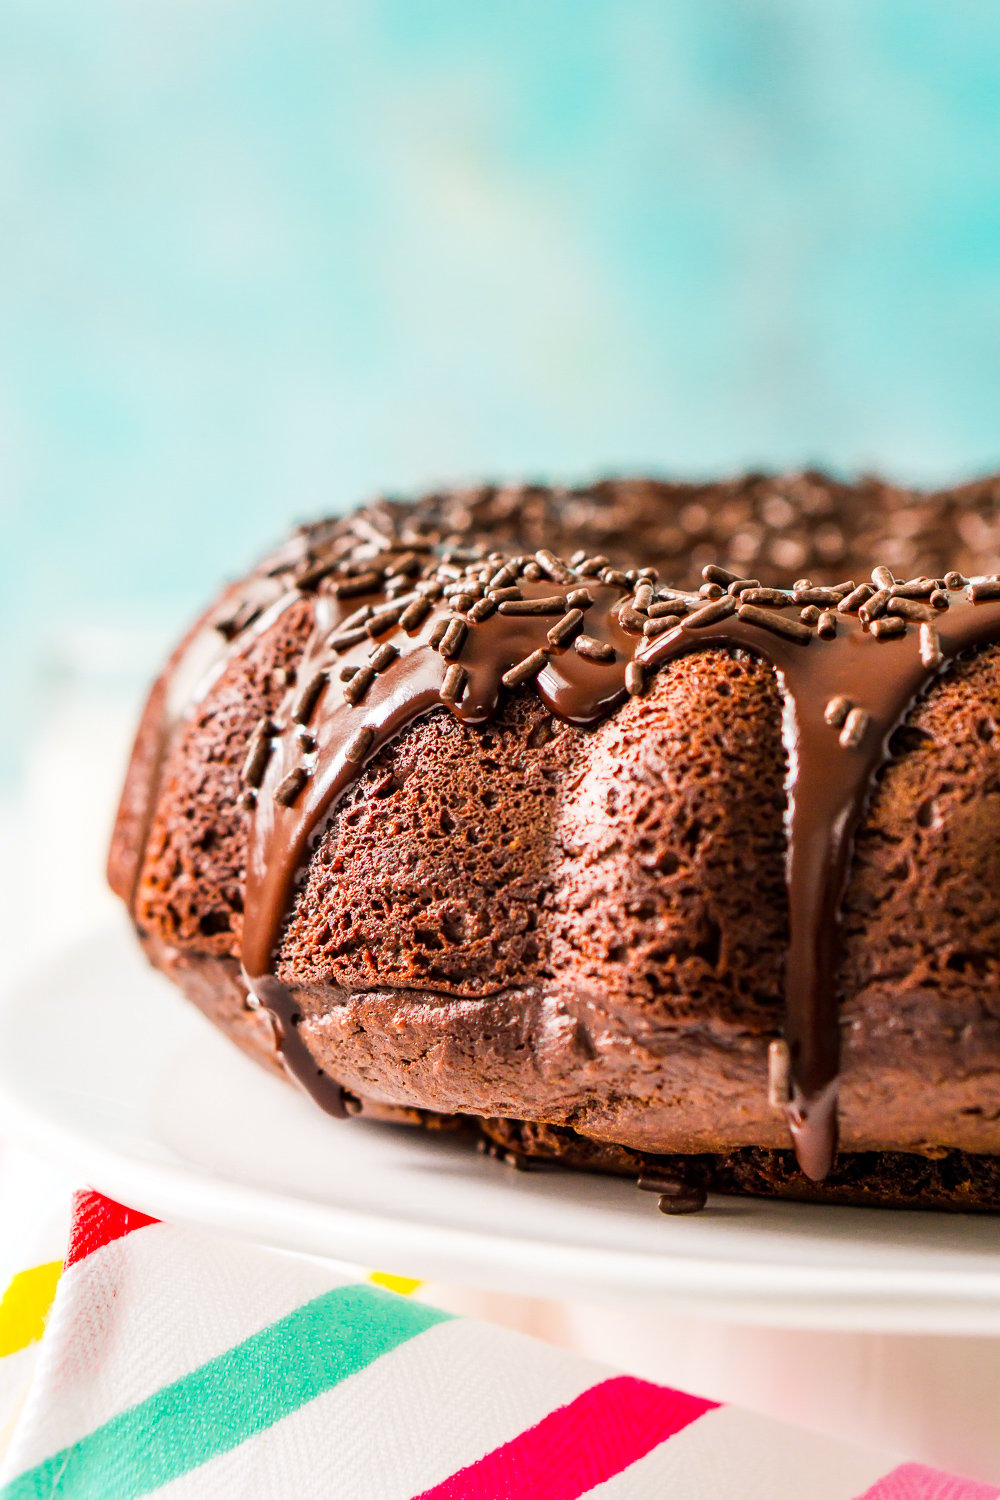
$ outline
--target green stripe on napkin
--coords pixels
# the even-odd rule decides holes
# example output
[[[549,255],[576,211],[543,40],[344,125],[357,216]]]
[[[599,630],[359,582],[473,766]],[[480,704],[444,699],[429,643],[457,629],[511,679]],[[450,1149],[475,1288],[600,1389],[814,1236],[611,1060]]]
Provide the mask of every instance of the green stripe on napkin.
[[[54,1492],[63,1500],[126,1500],[146,1494],[263,1431],[409,1339],[451,1316],[433,1308],[369,1286],[349,1285],[315,1299],[104,1424],[88,1436],[19,1476],[0,1491],[0,1500],[48,1500]]]

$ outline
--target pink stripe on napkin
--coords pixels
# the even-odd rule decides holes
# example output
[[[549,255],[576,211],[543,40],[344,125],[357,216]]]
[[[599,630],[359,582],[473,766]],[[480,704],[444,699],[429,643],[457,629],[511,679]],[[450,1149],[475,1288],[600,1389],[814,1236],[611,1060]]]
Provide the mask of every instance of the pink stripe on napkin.
[[[918,1464],[906,1464],[896,1469],[881,1479],[858,1500],[997,1500],[1000,1490],[993,1486],[959,1478]]]
[[[619,1376],[590,1388],[574,1401],[549,1414],[536,1425],[419,1496],[415,1500],[495,1500],[498,1495],[516,1495],[519,1500],[575,1500],[596,1485],[613,1477],[718,1404],[629,1376]]]

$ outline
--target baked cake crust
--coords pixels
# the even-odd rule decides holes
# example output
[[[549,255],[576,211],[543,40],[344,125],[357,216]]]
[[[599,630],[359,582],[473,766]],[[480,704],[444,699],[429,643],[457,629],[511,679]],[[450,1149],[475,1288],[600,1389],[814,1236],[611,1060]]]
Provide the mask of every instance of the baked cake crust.
[[[870,1202],[996,1206],[1000,1127],[999,846],[1000,584],[964,576],[991,562],[1000,488],[992,482],[933,497],[803,475],[697,487],[624,480],[577,493],[514,488],[435,495],[411,507],[378,504],[346,520],[307,528],[215,604],[186,638],[155,688],[139,731],[108,870],[131,910],[149,957],[239,1043],[272,1066],[279,1055],[328,1107],[437,1122],[471,1117],[501,1152],[611,1170],[686,1176],[694,1186]],[[859,820],[844,881],[814,895],[815,926],[799,927],[824,960],[790,1000],[788,813],[789,698],[814,718],[813,788],[845,784]],[[825,666],[858,642],[855,702],[831,709]],[[586,665],[567,706],[541,673]],[[500,615],[504,587],[559,611]],[[397,723],[378,721],[379,694],[421,701]],[[429,634],[458,620],[465,639],[435,652]],[[590,631],[617,663],[586,657],[576,643]],[[397,617],[412,594],[429,608],[410,628]],[[825,806],[811,831],[836,856]],[[400,656],[411,643],[422,677],[413,689]],[[489,677],[483,713],[461,713]],[[794,1168],[786,1116],[808,1175]],[[838,1112],[841,1156],[829,1171]]]

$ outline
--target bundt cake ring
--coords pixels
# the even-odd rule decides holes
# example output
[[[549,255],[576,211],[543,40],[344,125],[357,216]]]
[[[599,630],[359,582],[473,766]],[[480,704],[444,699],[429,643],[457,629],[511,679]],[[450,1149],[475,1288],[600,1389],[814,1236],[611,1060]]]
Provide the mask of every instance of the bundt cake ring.
[[[152,691],[137,736],[112,843],[109,880],[129,907],[146,955],[240,1046],[298,1081],[327,1112],[475,1129],[484,1147],[519,1165],[542,1160],[634,1175],[671,1213],[699,1207],[710,1189],[842,1202],[985,1209],[1000,1207],[1000,583],[1000,481],[932,495],[807,473],[698,486],[620,479],[573,491],[509,485],[374,503],[349,516],[306,526],[218,599],[181,642]]]

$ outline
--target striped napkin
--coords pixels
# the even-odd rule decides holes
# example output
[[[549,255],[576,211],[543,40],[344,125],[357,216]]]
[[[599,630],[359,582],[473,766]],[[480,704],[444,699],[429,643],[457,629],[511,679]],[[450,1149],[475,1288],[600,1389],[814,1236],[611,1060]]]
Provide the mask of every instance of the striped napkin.
[[[997,1500],[1000,1490],[823,1438],[750,1413],[611,1371],[523,1335],[441,1311],[422,1299],[419,1284],[377,1274],[357,1275],[162,1223],[90,1191],[75,1194],[68,1253],[15,1274],[0,1305],[0,1435],[1,1500],[123,1500],[156,1492],[174,1500],[286,1497],[350,1500],[643,1500],[949,1500]]]

